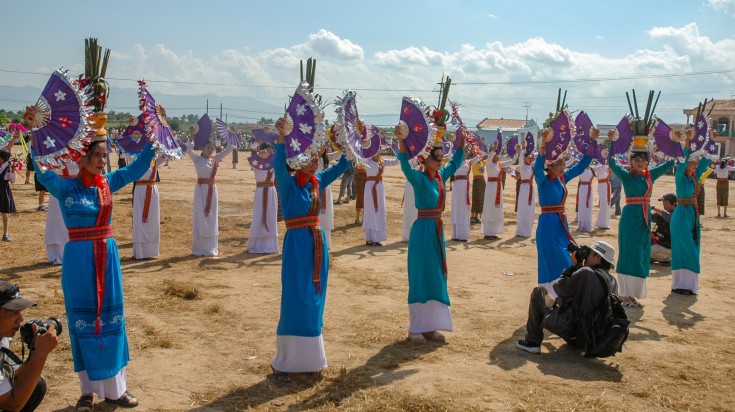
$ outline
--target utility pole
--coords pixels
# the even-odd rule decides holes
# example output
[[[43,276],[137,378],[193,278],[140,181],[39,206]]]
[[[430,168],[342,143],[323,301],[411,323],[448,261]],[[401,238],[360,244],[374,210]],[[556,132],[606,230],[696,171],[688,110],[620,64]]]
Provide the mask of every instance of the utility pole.
[[[522,108],[523,106],[526,110],[526,115],[525,120],[526,124],[528,123],[528,119],[529,109],[531,106],[532,105],[528,102],[524,102],[524,106],[523,104]]]

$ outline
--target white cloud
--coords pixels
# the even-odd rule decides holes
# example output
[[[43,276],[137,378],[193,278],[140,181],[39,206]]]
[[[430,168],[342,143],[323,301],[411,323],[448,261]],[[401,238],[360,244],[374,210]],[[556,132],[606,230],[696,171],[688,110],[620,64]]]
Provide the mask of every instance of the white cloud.
[[[735,0],[708,0],[709,6],[715,10],[723,12],[731,16],[735,16]]]
[[[491,19],[496,19],[497,17],[496,15],[489,13],[488,12],[487,17],[489,17]]]
[[[338,36],[324,29],[320,29],[317,33],[309,35],[306,44],[311,50],[320,55],[326,57],[333,57],[345,60],[362,60],[364,53],[362,47],[353,43],[348,39],[342,39]]]

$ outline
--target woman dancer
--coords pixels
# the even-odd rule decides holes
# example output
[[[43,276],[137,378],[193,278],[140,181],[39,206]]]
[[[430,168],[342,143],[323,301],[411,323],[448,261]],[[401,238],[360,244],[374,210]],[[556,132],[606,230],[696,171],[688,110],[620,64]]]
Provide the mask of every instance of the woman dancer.
[[[161,156],[151,163],[144,175],[134,183],[133,202],[133,224],[132,228],[133,252],[133,259],[137,260],[154,258],[160,255],[160,203],[157,182],[157,168],[165,161]],[[127,163],[133,161],[133,157],[127,156]]]
[[[366,175],[366,181],[363,197],[367,206],[364,209],[362,227],[364,231],[367,246],[383,246],[382,242],[387,240],[387,216],[385,196],[385,189],[382,178],[385,166],[394,166],[400,162],[396,159],[383,159],[379,153],[369,159],[365,159],[364,168]]]
[[[532,233],[535,216],[536,195],[533,184],[534,176],[534,166],[535,156],[532,152],[524,156],[523,162],[520,166],[519,180],[520,184],[518,199],[518,208],[517,219],[516,236],[526,237],[530,237]]]
[[[735,167],[728,165],[727,159],[723,158],[715,168],[715,172],[717,179],[716,190],[718,217],[723,217],[728,218],[727,211],[729,192],[729,172],[735,171]],[[724,215],[721,215],[721,207],[724,208]]]
[[[334,228],[334,207],[333,196],[330,184],[321,188],[320,194],[321,198],[320,224],[325,233],[327,244],[331,249],[331,233]],[[328,168],[330,162],[338,159],[342,156],[340,152],[336,152],[327,153],[327,144],[322,149],[319,156],[319,166],[316,172],[320,172]]]
[[[585,154],[577,164],[565,169],[564,157],[560,156],[546,167],[546,139],[550,130],[545,130],[542,134],[541,145],[539,155],[534,164],[534,176],[538,190],[539,201],[541,212],[536,232],[536,244],[538,260],[538,285],[546,288],[552,297],[557,298],[552,286],[558,279],[563,271],[571,265],[569,254],[566,249],[569,243],[575,241],[570,233],[565,210],[565,204],[568,192],[566,187],[567,183],[581,174],[591,164],[592,158]]]
[[[485,172],[486,160],[483,159],[472,165],[472,179],[471,216],[470,223],[480,223],[480,217],[483,213],[484,195],[486,187]]]
[[[0,150],[0,214],[2,215],[3,231],[2,241],[11,242],[12,240],[9,235],[8,229],[9,225],[9,214],[16,213],[16,208],[11,189],[10,184],[16,181],[16,174],[10,163],[10,152],[4,150]]]
[[[289,381],[291,373],[318,372],[327,367],[322,335],[323,316],[329,269],[329,248],[326,244],[326,237],[319,224],[320,199],[320,186],[327,186],[342,175],[350,164],[343,155],[337,164],[317,174],[318,159],[315,155],[292,176],[287,172],[286,151],[284,143],[287,120],[280,117],[275,126],[279,133],[278,142],[275,146],[274,173],[279,186],[284,218],[287,230],[284,237],[281,276],[282,288],[280,317],[277,330],[276,355],[271,364],[276,379],[284,382]]]
[[[215,148],[212,142],[208,142],[202,147],[201,155],[194,154],[193,143],[187,142],[188,153],[194,163],[198,178],[194,193],[192,256],[218,256],[218,193],[215,181],[217,170],[221,161],[234,147],[229,144],[227,148],[212,158]]]
[[[594,178],[594,174],[592,168],[588,166],[579,177],[579,181],[576,200],[577,206],[577,216],[578,226],[577,230],[581,232],[592,232],[592,206],[594,202],[594,197],[591,184]]]
[[[712,162],[707,157],[703,157],[699,160],[691,156],[689,146],[690,139],[688,139],[684,148],[685,161],[677,166],[675,175],[677,204],[671,217],[670,227],[671,235],[671,252],[672,292],[685,295],[697,295],[699,287],[701,232],[697,196],[700,189],[699,184],[699,179]]]
[[[471,168],[483,158],[480,155],[463,162],[454,174],[455,182],[453,189],[451,210],[452,240],[466,242],[470,238],[471,210],[471,203],[469,181],[470,183]],[[469,147],[465,147],[465,153],[471,153]]]
[[[602,229],[610,229],[611,198],[610,171],[609,167],[606,164],[600,163],[592,168],[595,176],[598,180],[597,191],[598,189],[599,205],[598,216],[595,223],[595,227]],[[607,158],[607,151],[603,150],[602,156]]]
[[[256,188],[253,201],[253,218],[251,223],[247,249],[249,253],[278,253],[277,215],[279,198],[275,186],[273,164],[265,165],[271,157],[274,151],[270,144],[265,142],[258,145],[255,163],[251,163],[256,182]]]
[[[494,240],[499,239],[498,235],[503,233],[504,229],[504,206],[502,176],[505,173],[503,169],[514,162],[516,158],[501,162],[499,159],[499,148],[496,140],[491,151],[492,156],[492,160],[487,166],[487,185],[485,191],[485,195],[480,230],[486,240]],[[516,156],[520,150],[520,146],[518,146]]]
[[[52,264],[63,264],[63,258],[64,248],[69,239],[68,233],[61,212],[58,199],[54,196],[50,196],[48,204],[48,208],[45,227],[45,242],[48,262]],[[69,162],[59,169],[52,171],[66,179],[75,178],[79,172],[79,168],[77,164],[73,162]]]
[[[408,294],[409,314],[409,337],[412,343],[422,343],[429,339],[444,342],[446,337],[438,331],[452,331],[453,327],[447,285],[446,249],[441,216],[445,203],[445,192],[443,182],[459,168],[464,159],[464,135],[461,135],[457,150],[448,164],[442,168],[443,152],[442,146],[434,146],[424,162],[424,173],[411,168],[403,141],[404,137],[401,126],[396,126],[394,133],[399,140],[399,152],[397,156],[404,174],[413,187],[419,216],[412,226],[408,248],[408,268],[409,290]]]
[[[129,360],[129,354],[124,315],[122,278],[118,250],[112,230],[112,194],[128,184],[143,176],[155,154],[149,142],[135,161],[126,167],[103,175],[108,159],[106,136],[96,136],[103,138],[93,140],[79,163],[80,172],[75,179],[65,179],[36,165],[36,175],[42,183],[59,202],[70,240],[65,246],[61,277],[75,371],[79,374],[82,395],[77,404],[77,410],[92,410],[94,392],[107,402],[123,407],[136,407],[139,401],[127,390],[125,368]]]
[[[355,184],[355,194],[356,198],[355,207],[355,224],[362,224],[363,220],[362,221],[364,206],[364,191],[366,184],[367,175],[364,166],[360,164],[355,165],[356,171],[354,180]]]
[[[608,156],[608,163],[612,172],[620,178],[626,198],[626,204],[623,208],[619,224],[619,252],[616,268],[619,286],[618,294],[629,307],[643,307],[636,299],[642,299],[646,297],[646,280],[649,274],[650,262],[651,235],[650,230],[650,198],[655,181],[674,166],[673,159],[665,162],[649,170],[649,156],[646,138],[634,138],[634,144],[631,154],[630,170],[623,169],[612,156]],[[635,139],[641,139],[640,143]]]

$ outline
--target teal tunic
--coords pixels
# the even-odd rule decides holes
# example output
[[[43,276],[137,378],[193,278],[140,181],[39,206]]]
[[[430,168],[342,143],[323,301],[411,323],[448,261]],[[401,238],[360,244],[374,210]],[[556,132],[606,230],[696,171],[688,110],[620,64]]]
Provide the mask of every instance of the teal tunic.
[[[701,228],[697,221],[696,216],[697,211],[695,205],[684,205],[678,204],[673,212],[670,225],[671,234],[672,270],[686,269],[698,274],[700,270],[700,250]],[[712,161],[704,157],[699,163],[695,171],[695,176],[686,176],[686,166],[689,161],[690,152],[688,148],[684,151],[686,161],[678,165],[675,176],[676,186],[676,194],[678,199],[695,197],[695,186]]]
[[[623,209],[619,224],[618,260],[616,266],[616,271],[621,274],[642,278],[649,277],[650,261],[651,235],[644,216],[642,204],[626,204]],[[644,196],[648,189],[646,179],[643,174],[634,174],[618,165],[613,157],[608,157],[608,163],[613,173],[620,178],[627,199],[628,198]],[[673,167],[675,161],[671,160],[649,170],[651,184]],[[650,222],[650,205],[648,205],[645,212],[648,216],[648,222]]]
[[[431,300],[437,301],[449,306],[450,302],[447,290],[447,280],[442,272],[442,256],[446,250],[443,231],[437,234],[436,222],[432,219],[417,219],[412,226],[409,239],[408,252],[408,279],[409,283],[408,304],[425,303]],[[439,193],[438,179],[430,179],[427,173],[412,169],[405,153],[398,153],[397,157],[400,162],[402,171],[414,189],[415,205],[417,209],[430,209],[438,207]],[[443,183],[462,165],[465,155],[463,150],[457,150],[449,163],[438,171]],[[438,235],[441,242],[441,247],[437,241]]]

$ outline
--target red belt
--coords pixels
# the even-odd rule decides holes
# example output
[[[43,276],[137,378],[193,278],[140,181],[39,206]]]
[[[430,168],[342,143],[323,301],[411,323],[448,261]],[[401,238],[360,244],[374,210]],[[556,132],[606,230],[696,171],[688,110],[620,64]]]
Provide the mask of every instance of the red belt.
[[[521,184],[529,184],[528,201],[528,205],[531,206],[533,198],[532,199],[533,193],[533,185],[532,183],[533,179],[521,179]]]
[[[213,189],[215,182],[215,178],[198,178],[197,183],[200,184],[204,184],[208,185],[207,196],[205,206],[205,216],[209,216],[210,212],[213,195]]]
[[[495,182],[497,183],[496,188],[496,192],[495,203],[494,203],[496,206],[500,204],[501,186],[501,178],[499,177],[488,177],[486,181],[490,183]]]
[[[598,179],[598,184],[603,184],[603,183],[607,185],[607,202],[609,206],[611,202],[611,193],[610,180],[610,176],[606,177],[608,178]]]
[[[104,226],[98,226],[75,228],[68,228],[69,241],[74,241],[97,240],[106,239],[114,236],[112,225],[108,225]]]
[[[694,237],[696,243],[698,243],[698,234],[697,229],[699,226],[699,213],[698,206],[697,197],[699,190],[695,190],[695,197],[685,198],[679,198],[677,202],[677,207],[682,206],[694,206],[695,210],[695,224],[693,229]]]
[[[262,200],[262,223],[267,232],[269,229],[267,223],[267,218],[268,196],[268,191],[263,189]],[[256,188],[262,188],[264,189],[270,187],[275,187],[275,182],[271,180],[272,171],[270,170],[266,181],[260,182],[256,182]]]
[[[587,189],[586,203],[586,207],[589,208],[590,207],[589,203],[591,194],[591,181],[586,182],[584,181],[580,181],[579,184],[577,194],[577,204],[579,204],[579,186],[589,186],[588,191]]]
[[[146,223],[148,220],[150,205],[152,194],[152,189],[156,184],[155,180],[140,180],[135,182],[135,186],[142,185],[146,186],[146,192],[144,200],[144,205],[142,217],[142,222]]]
[[[314,259],[314,263],[312,273],[312,281],[314,284],[318,294],[321,294],[320,275],[321,266],[324,254],[324,248],[322,238],[322,234],[319,217],[318,215],[308,215],[304,216],[285,220],[287,231],[302,228],[308,228],[312,235],[314,242],[314,251],[313,255]]]
[[[553,213],[558,215],[561,221],[561,223],[568,238],[571,242],[575,242],[575,241],[568,228],[567,218],[565,212],[565,207],[562,203],[561,205],[541,206],[541,214],[548,214]]]
[[[372,186],[371,192],[372,194],[374,209],[377,214],[378,208],[378,204],[377,185],[382,182],[382,176],[368,176],[367,178],[366,176],[366,181],[370,181],[375,182]]]
[[[470,193],[469,180],[467,184],[466,197],[466,202],[468,206],[471,205],[470,198]],[[467,180],[469,179],[469,175],[454,175],[455,181],[463,180]]]
[[[441,253],[442,265],[442,272],[446,280],[447,274],[447,266],[446,257],[444,249],[442,242],[443,235],[443,231],[442,210],[439,208],[432,208],[430,209],[418,209],[417,219],[428,219],[435,220],[436,227],[437,233],[437,239],[439,247]]]

